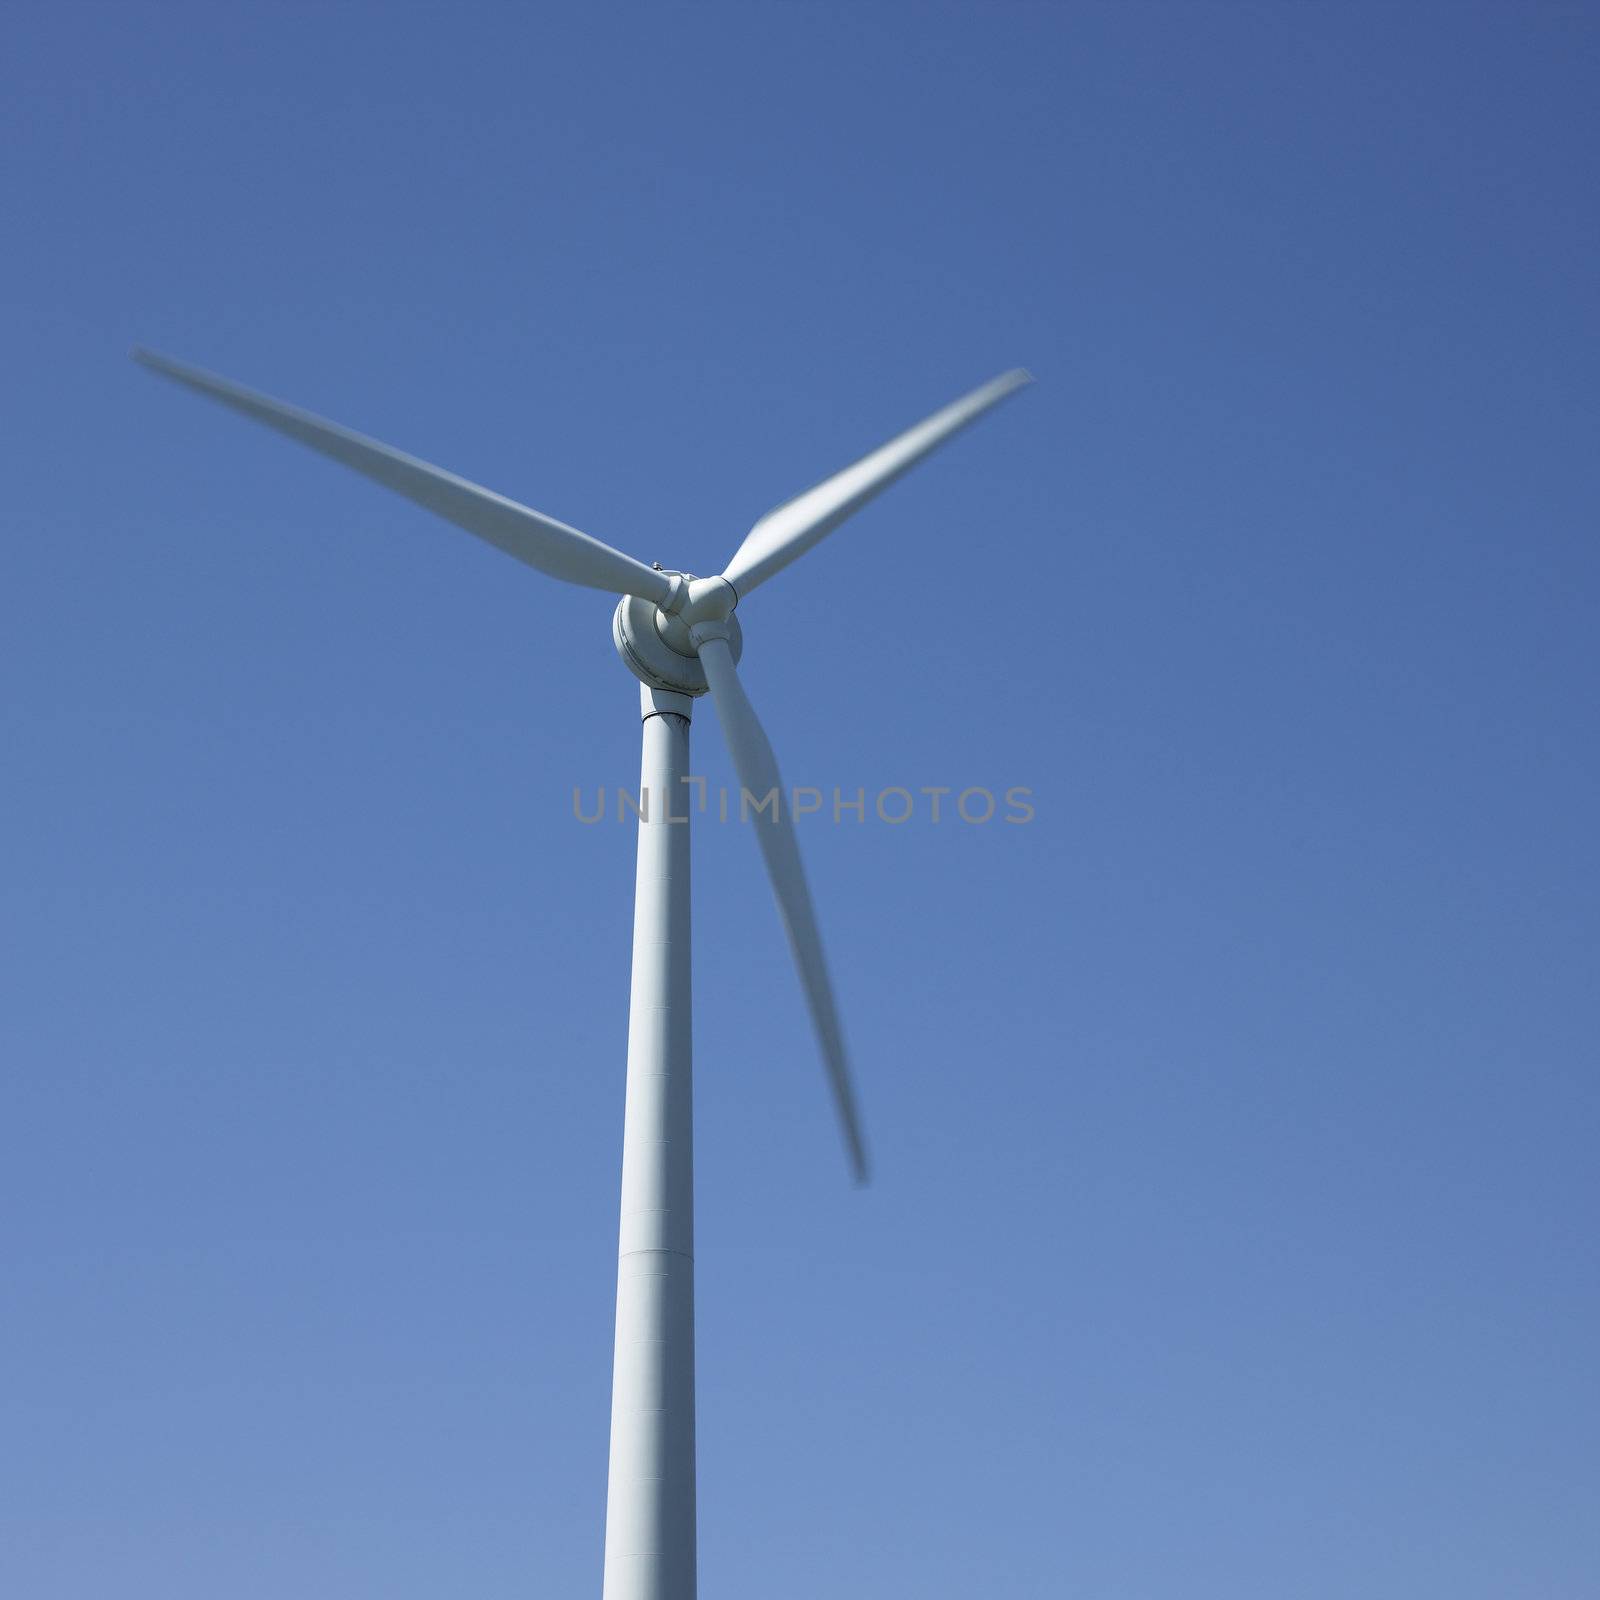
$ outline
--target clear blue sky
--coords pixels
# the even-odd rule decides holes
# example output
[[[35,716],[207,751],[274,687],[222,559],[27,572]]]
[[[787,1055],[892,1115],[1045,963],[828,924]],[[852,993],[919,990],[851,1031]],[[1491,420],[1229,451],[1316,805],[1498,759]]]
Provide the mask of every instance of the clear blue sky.
[[[665,563],[716,571],[758,514],[993,372],[1024,362],[1041,378],[746,605],[746,682],[796,782],[1032,786],[1032,826],[807,826],[803,838],[846,1013],[880,1180],[852,1190],[752,839],[734,827],[696,834],[702,1592],[709,1597],[1108,1600],[1588,1600],[1600,1590],[1596,1503],[1597,491],[1595,7],[1574,5],[23,6],[11,10],[1,71],[5,714],[0,1590],[21,1600],[504,1600],[599,1593],[632,841],[571,820],[570,788],[636,776],[635,685],[612,654],[606,598],[558,588],[331,466],[136,370],[124,353],[139,340],[321,410]],[[696,764],[727,776],[714,718],[699,717]]]

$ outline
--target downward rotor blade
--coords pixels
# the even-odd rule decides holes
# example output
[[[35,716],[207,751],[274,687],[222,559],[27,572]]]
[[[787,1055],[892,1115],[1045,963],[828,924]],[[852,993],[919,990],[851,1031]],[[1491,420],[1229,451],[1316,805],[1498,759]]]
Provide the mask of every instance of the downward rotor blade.
[[[820,484],[766,514],[752,528],[723,574],[741,597],[791,563],[940,444],[1015,391],[1035,381],[1024,369],[1015,369],[970,392]]]
[[[758,805],[770,793],[777,792],[777,808],[752,818],[829,1078],[842,1131],[857,1182],[866,1182],[868,1167],[839,1019],[789,807],[771,745],[743,689],[726,640],[714,639],[701,644],[700,657],[740,783]]]
[[[546,574],[571,583],[660,602],[670,591],[670,581],[661,573],[571,527],[388,446],[216,376],[137,348],[132,357],[143,365],[225,405],[357,471]]]

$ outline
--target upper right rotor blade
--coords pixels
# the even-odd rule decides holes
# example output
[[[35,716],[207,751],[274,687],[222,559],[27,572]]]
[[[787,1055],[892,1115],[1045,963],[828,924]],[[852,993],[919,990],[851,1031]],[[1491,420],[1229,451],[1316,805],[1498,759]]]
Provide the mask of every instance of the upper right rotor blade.
[[[1018,368],[1001,375],[939,411],[825,481],[767,513],[754,525],[722,575],[742,597],[800,556],[932,450],[1016,390],[1035,381],[1026,370]]]
[[[711,638],[700,645],[699,654],[739,782],[758,807],[753,823],[829,1078],[842,1131],[857,1182],[866,1183],[868,1166],[838,1013],[788,803],[773,750],[740,681],[726,640]],[[771,815],[759,808],[771,798]]]
[[[575,584],[660,602],[670,593],[670,582],[662,573],[565,524],[375,440],[217,376],[137,348],[132,355],[140,364],[235,410],[360,473],[547,575]]]

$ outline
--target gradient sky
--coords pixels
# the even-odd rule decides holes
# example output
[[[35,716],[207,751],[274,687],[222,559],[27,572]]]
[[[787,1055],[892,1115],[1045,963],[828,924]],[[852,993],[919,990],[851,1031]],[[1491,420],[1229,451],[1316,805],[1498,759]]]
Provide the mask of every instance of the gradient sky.
[[[752,838],[730,826],[695,833],[702,1591],[707,1597],[1106,1600],[1590,1600],[1600,1589],[1596,1462],[1597,602],[1596,115],[1600,14],[1593,5],[49,5],[23,0],[1,58],[5,717],[4,1117],[0,1121],[0,1591],[28,1600],[506,1600],[599,1593],[632,863],[628,831],[573,821],[571,787],[635,779],[636,687],[612,653],[606,597],[554,585],[313,456],[136,370],[125,351],[146,342],[376,434],[667,565],[715,571],[757,515],[992,373],[1022,362],[1040,378],[744,606],[746,684],[795,783],[1031,786],[1029,826],[805,824],[803,841],[852,1043],[879,1179],[853,1191]],[[695,765],[727,778],[716,724],[701,708]]]

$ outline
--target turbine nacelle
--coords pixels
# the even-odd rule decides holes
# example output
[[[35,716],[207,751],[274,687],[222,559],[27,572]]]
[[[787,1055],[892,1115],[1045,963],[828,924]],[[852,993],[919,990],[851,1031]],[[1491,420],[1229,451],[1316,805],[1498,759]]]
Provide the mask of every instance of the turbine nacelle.
[[[732,611],[738,600],[732,586],[722,577],[699,578],[689,573],[661,569],[672,587],[661,605],[635,596],[622,596],[613,617],[613,639],[620,657],[632,673],[650,688],[701,697],[710,687],[698,655],[705,634],[696,635],[702,629],[719,629],[737,662],[742,652],[742,631]]]

